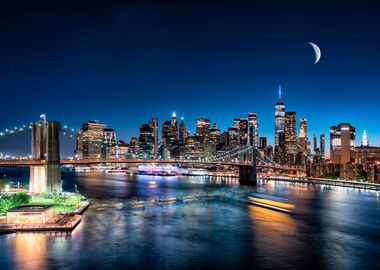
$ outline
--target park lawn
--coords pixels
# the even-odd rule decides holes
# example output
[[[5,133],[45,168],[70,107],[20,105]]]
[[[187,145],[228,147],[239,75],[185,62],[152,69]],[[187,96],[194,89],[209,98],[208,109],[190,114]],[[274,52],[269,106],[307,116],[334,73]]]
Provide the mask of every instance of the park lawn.
[[[59,205],[55,205],[55,213],[58,214],[69,212],[71,212],[75,210],[76,208],[72,206]]]
[[[58,203],[52,198],[41,197],[37,196],[39,197],[33,197],[30,202],[29,204],[33,204],[50,205],[54,205],[56,215],[57,214],[65,213],[67,212],[71,212],[75,210],[78,205],[79,207],[79,200],[78,203],[74,202],[68,198],[66,204],[63,202]]]
[[[27,194],[22,192],[11,194],[4,193],[0,193],[0,216],[5,216],[9,209],[21,205],[53,205],[57,214],[63,213],[70,212],[74,211],[80,204],[80,195],[75,195],[63,196],[59,195],[49,196],[45,194],[41,194],[40,196],[31,196]]]

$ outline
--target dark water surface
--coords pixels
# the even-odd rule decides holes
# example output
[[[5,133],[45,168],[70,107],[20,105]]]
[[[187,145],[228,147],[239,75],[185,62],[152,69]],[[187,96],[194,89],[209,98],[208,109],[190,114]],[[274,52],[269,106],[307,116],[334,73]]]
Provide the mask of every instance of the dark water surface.
[[[92,204],[90,208],[85,214],[83,221],[72,233],[22,233],[7,235],[0,235],[0,269],[178,269],[317,269],[380,269],[380,192],[366,191],[337,187],[318,186],[277,182],[260,183],[255,191],[287,198],[296,205],[295,215],[289,215],[229,200],[201,200],[193,202],[156,205],[132,209],[124,206],[132,199],[148,199],[204,192],[227,191],[241,187],[233,180],[226,180],[197,177],[164,177],[113,175],[97,172],[80,174],[70,173],[63,174],[64,188],[73,190],[75,184],[82,194],[89,198]],[[8,178],[23,182],[27,177],[27,171],[1,169],[0,175],[6,173]]]

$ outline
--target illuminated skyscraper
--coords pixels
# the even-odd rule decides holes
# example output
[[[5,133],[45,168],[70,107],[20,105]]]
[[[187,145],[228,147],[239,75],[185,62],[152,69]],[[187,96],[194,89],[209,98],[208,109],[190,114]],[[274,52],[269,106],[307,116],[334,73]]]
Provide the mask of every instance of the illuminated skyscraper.
[[[244,118],[241,118],[239,121],[239,142],[240,146],[246,146],[248,143],[248,120]]]
[[[173,112],[171,121],[166,121],[162,126],[162,137],[164,152],[169,154],[168,158],[177,158],[179,155],[178,130],[178,126],[177,117],[175,112]]]
[[[128,155],[129,157],[133,157],[138,154],[140,150],[139,146],[139,142],[137,138],[136,137],[132,137],[130,141],[128,152]]]
[[[213,127],[210,131],[210,138],[216,146],[220,141],[220,130],[218,128],[216,122],[215,124],[214,122]]]
[[[154,131],[152,126],[151,123],[147,123],[149,124],[143,124],[141,128],[140,127],[139,144],[140,153],[141,153],[143,157],[149,158],[153,156],[154,150]]]
[[[265,137],[260,137],[259,142],[259,148],[261,149],[265,149],[267,146],[267,138]]]
[[[259,145],[259,137],[258,122],[256,113],[252,112],[248,113],[248,127],[249,141],[249,145],[255,145],[257,148]]]
[[[285,105],[282,100],[282,89],[280,84],[279,88],[279,92],[278,101],[275,106],[275,146],[279,146],[279,133],[281,132],[285,132]]]
[[[185,144],[187,136],[187,132],[186,127],[184,120],[184,119],[182,116],[181,119],[179,127],[179,141],[181,144]]]
[[[176,141],[178,141],[178,124],[176,114],[177,113],[173,112],[171,121],[172,129],[172,133]]]
[[[103,154],[103,150],[104,130],[107,126],[98,122],[100,121],[90,121],[83,123],[82,128],[81,128],[77,135],[76,146],[76,153],[79,159],[101,158]]]
[[[208,141],[210,138],[210,120],[204,117],[202,117],[196,119],[196,135],[203,138],[203,141]]]
[[[306,118],[301,118],[300,121],[300,130],[299,137],[302,138],[306,138],[307,136],[307,122]]]
[[[295,161],[295,157],[298,152],[297,145],[296,121],[296,113],[294,112],[286,112],[285,115],[286,120],[285,129],[285,151],[286,163],[290,166],[294,165]]]
[[[182,116],[180,121],[179,128],[179,139],[178,143],[179,147],[179,151],[181,156],[185,153],[185,149],[186,143],[188,137],[188,133],[186,129],[186,125],[185,124],[184,119]]]
[[[103,131],[103,138],[102,157],[105,158],[111,158],[113,149],[115,148],[117,143],[116,136],[114,129],[106,128]]]
[[[177,158],[179,154],[178,135],[178,127],[177,118],[175,112],[174,114],[173,112],[171,121],[165,121],[162,126],[162,134],[163,150],[162,152],[168,153],[171,155],[167,157],[169,158]]]
[[[354,159],[355,139],[355,128],[348,123],[342,123],[337,126],[332,126],[330,129],[330,160],[335,163],[345,164],[349,162]]]
[[[308,143],[307,130],[307,122],[306,118],[301,118],[300,121],[300,131],[298,141],[299,151],[298,149],[297,165],[305,165],[306,163],[307,157],[309,154]]]
[[[239,147],[239,130],[235,128],[228,128],[228,148],[230,149],[234,149]]]
[[[367,138],[366,130],[364,130],[363,133],[361,142],[361,146],[369,146],[369,144]]]
[[[153,130],[154,141],[153,156],[156,157],[158,156],[158,143],[159,145],[158,138],[158,119],[153,117],[150,123],[150,124]]]
[[[226,131],[221,134],[221,150],[224,151],[228,150],[229,148],[229,133],[230,132]]]
[[[322,161],[324,161],[325,157],[325,134],[321,134],[320,137],[320,153]]]

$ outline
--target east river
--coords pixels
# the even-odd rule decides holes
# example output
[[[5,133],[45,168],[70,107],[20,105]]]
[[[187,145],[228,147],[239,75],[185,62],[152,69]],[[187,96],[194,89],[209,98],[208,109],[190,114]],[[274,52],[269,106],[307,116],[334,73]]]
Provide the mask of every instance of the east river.
[[[0,269],[240,269],[380,269],[380,192],[346,188],[278,182],[261,182],[253,191],[287,198],[296,205],[295,213],[290,215],[230,200],[202,200],[151,205],[137,208],[123,207],[132,200],[148,200],[153,198],[177,196],[202,192],[225,192],[242,188],[235,180],[198,177],[169,177],[114,175],[101,172],[84,173],[63,173],[64,189],[71,190],[77,189],[90,200],[91,206],[84,216],[81,224],[71,233],[23,233],[0,235]],[[25,181],[27,170],[0,169],[0,174],[14,180]]]

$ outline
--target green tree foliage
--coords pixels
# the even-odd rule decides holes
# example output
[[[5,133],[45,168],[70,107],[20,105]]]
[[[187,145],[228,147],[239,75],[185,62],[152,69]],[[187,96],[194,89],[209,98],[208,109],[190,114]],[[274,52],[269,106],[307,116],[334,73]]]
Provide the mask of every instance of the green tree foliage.
[[[0,195],[0,215],[5,215],[6,213],[9,209],[20,205],[24,205],[29,204],[30,200],[31,200],[31,196],[25,193],[24,193],[18,192],[20,193],[8,194],[4,195]]]

